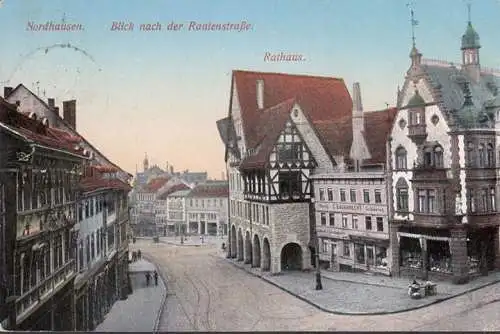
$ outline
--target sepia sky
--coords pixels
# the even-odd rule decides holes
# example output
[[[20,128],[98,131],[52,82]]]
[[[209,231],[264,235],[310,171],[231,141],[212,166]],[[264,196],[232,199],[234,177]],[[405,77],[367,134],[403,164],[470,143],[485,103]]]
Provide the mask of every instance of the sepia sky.
[[[90,0],[4,0],[0,12],[0,84],[14,87],[21,82],[43,98],[54,97],[62,110],[62,100],[77,98],[77,129],[107,156],[129,172],[135,172],[136,163],[141,170],[143,156],[147,150],[151,163],[164,167],[167,161],[177,170],[207,171],[210,177],[220,178],[225,168],[223,158],[224,149],[214,123],[228,113],[230,73],[234,69],[326,75],[344,78],[350,90],[353,81],[361,82],[363,103],[366,110],[381,109],[395,104],[397,86],[403,82],[404,74],[408,67],[411,38],[409,11],[404,0],[181,0],[110,0],[106,1]],[[425,57],[460,62],[460,39],[465,30],[467,18],[466,2],[462,0],[413,0],[414,11],[419,24],[416,28],[417,46]],[[500,0],[472,0],[472,21],[481,38],[481,62],[483,66],[500,68],[500,45],[498,41]],[[252,25],[251,31],[235,32],[166,31],[171,21],[188,25],[190,21],[220,23],[245,21]],[[48,21],[59,22],[83,24],[84,31],[66,32],[29,31],[28,23],[42,24]],[[307,59],[302,62],[264,62],[264,53],[281,52],[301,54]],[[110,31],[113,21],[134,22],[134,31],[124,32]],[[139,24],[162,23],[162,31],[150,32],[139,31]],[[83,51],[54,46],[69,43]]]

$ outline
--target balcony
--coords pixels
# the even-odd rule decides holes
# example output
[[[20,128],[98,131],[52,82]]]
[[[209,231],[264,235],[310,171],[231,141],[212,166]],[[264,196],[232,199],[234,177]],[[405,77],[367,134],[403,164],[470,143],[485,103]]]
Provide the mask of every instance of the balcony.
[[[18,298],[15,303],[17,317],[16,322],[19,323],[23,321],[34,311],[65,285],[65,282],[68,282],[72,275],[75,275],[75,264],[74,260],[70,260],[54,272],[47,278],[39,283],[33,288]]]
[[[427,136],[426,128],[426,124],[415,124],[411,125],[408,125],[408,137],[414,142],[419,145],[423,143],[425,140]]]
[[[441,182],[449,180],[448,175],[447,169],[442,168],[438,168],[430,166],[426,166],[422,164],[414,165],[412,182]]]

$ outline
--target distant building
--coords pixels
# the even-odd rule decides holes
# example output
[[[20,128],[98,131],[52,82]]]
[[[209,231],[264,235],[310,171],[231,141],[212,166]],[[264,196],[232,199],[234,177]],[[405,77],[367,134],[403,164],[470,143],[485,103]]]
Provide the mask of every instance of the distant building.
[[[208,181],[194,187],[189,193],[186,198],[187,224],[187,230],[189,234],[208,235],[227,235],[228,221],[228,202],[229,190],[227,181]]]

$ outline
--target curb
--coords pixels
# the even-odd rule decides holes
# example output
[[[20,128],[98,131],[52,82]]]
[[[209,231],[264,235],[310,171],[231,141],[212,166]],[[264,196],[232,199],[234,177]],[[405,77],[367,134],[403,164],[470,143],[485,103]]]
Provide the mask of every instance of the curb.
[[[333,314],[340,315],[365,316],[378,315],[385,315],[402,313],[416,310],[431,306],[466,294],[472,292],[476,291],[495,284],[500,283],[500,279],[479,286],[453,295],[449,295],[435,300],[426,304],[399,310],[392,311],[370,312],[358,313],[360,312],[345,312],[328,309],[280,285],[271,281],[266,278],[244,268],[233,262],[232,260],[215,255],[211,256],[217,257],[250,274],[256,277],[258,277],[270,284],[311,305],[322,311]],[[327,279],[334,280],[331,277]]]
[[[163,274],[163,272],[158,268],[160,268],[156,262],[150,256],[146,254],[142,254],[142,255],[146,260],[155,265],[156,268],[161,280],[163,281],[165,288],[165,293],[161,301],[159,310],[158,310],[155,321],[152,333],[159,333],[159,328],[161,319],[165,310],[166,302],[168,294],[167,280],[166,279]]]

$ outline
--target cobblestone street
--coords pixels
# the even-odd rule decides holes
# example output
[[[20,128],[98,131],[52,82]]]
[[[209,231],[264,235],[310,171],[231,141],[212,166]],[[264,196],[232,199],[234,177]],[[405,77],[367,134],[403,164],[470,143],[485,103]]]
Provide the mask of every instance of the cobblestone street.
[[[500,292],[500,284],[494,284],[449,300],[413,311],[386,315],[340,315],[324,312],[255,276],[236,267],[227,260],[221,257],[220,245],[221,241],[208,242],[202,247],[192,247],[175,245],[162,242],[155,244],[150,239],[137,241],[130,249],[139,249],[152,258],[160,267],[167,281],[168,295],[159,330],[164,331],[182,331],[281,330],[436,330],[500,330],[500,323],[497,318],[498,310],[497,296]],[[347,309],[349,303],[371,305],[375,304],[386,305],[400,293],[401,304],[408,302],[404,289],[380,287],[378,291],[376,286],[366,287],[358,283],[334,282],[336,288],[331,291],[316,292],[312,281],[302,289],[310,289],[310,293],[324,294],[324,298],[337,295],[337,301]],[[349,300],[345,290],[355,289],[359,300]],[[383,289],[391,289],[392,294],[380,299],[380,292],[389,291]],[[344,299],[337,291],[343,291]],[[121,330],[110,328],[105,330]],[[144,304],[138,308],[144,309]]]

